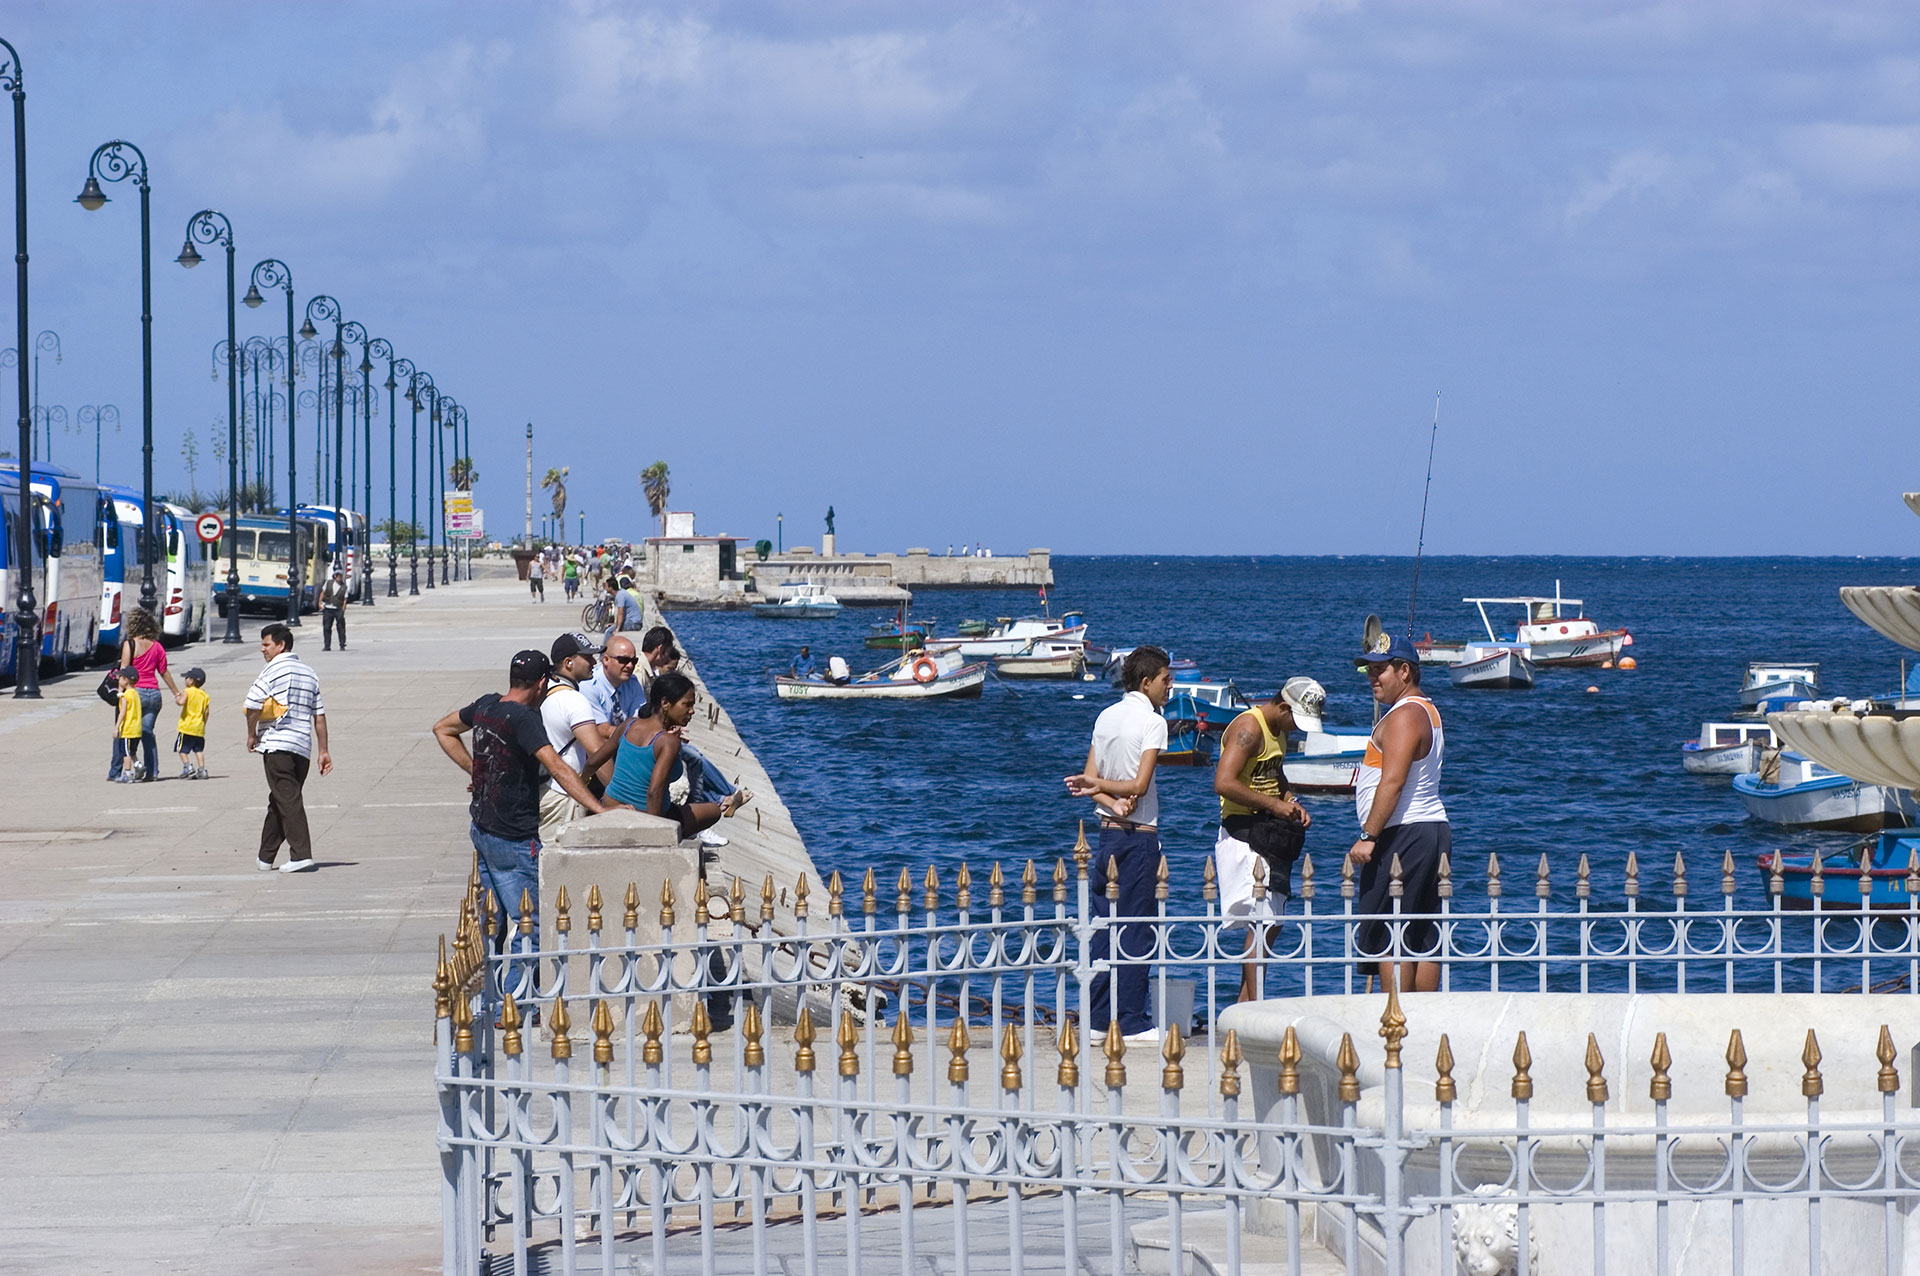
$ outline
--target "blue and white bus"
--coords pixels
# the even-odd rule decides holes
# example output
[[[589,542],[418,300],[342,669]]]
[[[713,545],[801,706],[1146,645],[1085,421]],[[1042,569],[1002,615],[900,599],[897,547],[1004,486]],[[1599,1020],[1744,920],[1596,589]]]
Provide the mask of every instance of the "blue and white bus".
[[[165,640],[180,642],[198,641],[205,637],[212,606],[212,546],[200,540],[195,528],[196,514],[179,505],[163,504],[161,533],[166,561],[162,630]]]
[[[15,675],[18,631],[13,608],[17,599],[21,567],[17,560],[20,519],[30,516],[22,510],[17,471],[0,472],[0,524],[4,531],[4,539],[0,541],[0,679],[11,680]],[[44,560],[40,539],[36,536],[31,541],[32,561],[26,566],[36,599],[44,598]]]
[[[101,550],[103,584],[100,608],[98,651],[103,658],[114,658],[121,648],[125,611],[137,605],[142,574],[141,536],[143,503],[140,492],[108,483],[101,488],[98,542]]]
[[[220,616],[226,615],[226,566],[229,554],[237,549],[237,567],[239,575],[239,604],[242,612],[254,611],[285,615],[290,564],[294,559],[285,516],[242,515],[237,525],[228,528],[215,552],[213,597]],[[317,608],[318,588],[325,571],[325,525],[319,519],[295,518],[302,579],[300,610],[306,613]]]
[[[43,580],[35,595],[42,609],[42,665],[61,673],[92,660],[97,644],[104,582],[99,541],[101,492],[92,481],[56,465],[34,465],[31,489],[33,528],[37,552],[44,560]],[[0,469],[18,481],[18,463],[7,461]]]
[[[299,516],[311,518],[325,525],[326,535],[327,574],[337,568],[344,572],[349,598],[357,601],[361,593],[360,554],[367,529],[365,516],[356,511],[322,504],[303,504],[296,507]]]

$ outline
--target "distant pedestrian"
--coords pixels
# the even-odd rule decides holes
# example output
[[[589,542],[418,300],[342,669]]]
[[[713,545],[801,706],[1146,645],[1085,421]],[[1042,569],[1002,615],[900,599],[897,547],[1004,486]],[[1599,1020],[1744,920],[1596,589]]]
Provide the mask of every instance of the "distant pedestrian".
[[[570,601],[577,599],[579,588],[580,569],[577,557],[571,555],[566,558],[563,567],[563,581],[566,598]]]
[[[347,601],[348,591],[343,570],[337,567],[321,590],[321,612],[323,628],[323,651],[331,651],[333,643],[333,636],[337,629],[340,647],[344,651],[347,646],[345,619],[345,605]]]
[[[581,777],[591,774],[587,761],[606,743],[606,734],[600,729],[606,720],[581,691],[580,683],[592,674],[595,658],[602,650],[587,634],[566,632],[554,640],[550,650],[551,672],[540,703],[541,717],[548,741],[561,759]],[[539,836],[543,842],[550,842],[568,824],[579,817],[583,809],[558,780],[550,777],[539,798]]]
[[[125,637],[122,644],[120,665],[136,670],[138,694],[141,706],[141,743],[144,762],[144,780],[158,779],[158,744],[155,728],[162,701],[159,687],[163,679],[178,704],[182,699],[183,693],[168,669],[167,653],[160,639],[160,628],[152,613],[137,607],[125,613]]]
[[[803,644],[791,665],[789,672],[792,677],[802,679],[814,679],[817,675],[817,667],[810,653],[810,647]]]
[[[316,673],[293,653],[294,637],[286,624],[275,622],[262,628],[260,646],[266,665],[247,692],[243,705],[247,727],[247,749],[261,755],[269,791],[256,868],[271,871],[280,846],[286,843],[290,857],[280,871],[291,872],[312,871],[315,867],[303,792],[316,749],[320,774],[325,777],[332,769],[325,712]]]
[[[1214,855],[1221,896],[1221,913],[1228,922],[1247,925],[1246,950],[1238,1001],[1254,1001],[1257,991],[1256,941],[1273,933],[1268,921],[1279,916],[1291,894],[1292,867],[1300,853],[1311,818],[1289,788],[1283,765],[1288,733],[1295,729],[1294,705],[1317,691],[1322,702],[1325,692],[1309,678],[1295,678],[1264,703],[1239,714],[1224,730],[1212,785],[1220,800],[1220,820]],[[1265,863],[1265,898],[1255,897],[1255,863]]]
[[[550,657],[536,650],[522,650],[511,659],[507,694],[489,693],[438,721],[432,730],[441,748],[470,778],[470,839],[479,855],[482,880],[495,899],[495,951],[504,953],[517,925],[523,894],[534,904],[532,951],[538,951],[539,851],[540,798],[545,776],[551,776],[574,801],[593,814],[607,809],[549,743],[538,707],[551,671]],[[526,1003],[535,991],[536,963],[516,959],[502,987]],[[471,753],[462,737],[469,731],[474,732]]]
[[[204,761],[206,726],[210,712],[210,698],[204,687],[206,676],[203,669],[195,667],[185,671],[184,680],[186,685],[177,726],[176,750],[182,761],[181,779],[208,779]]]
[[[1355,914],[1367,917],[1355,930],[1355,944],[1367,973],[1396,979],[1400,991],[1434,991],[1439,987],[1440,966],[1437,960],[1378,961],[1396,950],[1407,955],[1436,953],[1440,933],[1434,920],[1392,921],[1391,866],[1398,857],[1403,891],[1399,904],[1402,915],[1433,915],[1439,913],[1439,861],[1450,852],[1450,824],[1439,794],[1445,735],[1437,708],[1421,694],[1418,652],[1407,637],[1383,638],[1355,662],[1364,669],[1376,701],[1385,707],[1370,736],[1356,778],[1356,806],[1362,831],[1347,855],[1360,867]],[[1402,928],[1396,945],[1394,927]]]
[[[1155,946],[1153,927],[1144,920],[1155,915],[1154,891],[1160,855],[1157,793],[1154,778],[1158,757],[1168,743],[1168,725],[1161,711],[1171,693],[1172,677],[1168,655],[1158,647],[1140,646],[1126,656],[1122,672],[1123,698],[1099,714],[1083,772],[1064,779],[1072,795],[1093,798],[1101,827],[1092,869],[1092,902],[1097,915],[1106,917],[1110,908],[1122,922],[1097,932],[1091,956],[1096,963],[1107,960],[1110,935],[1119,932],[1116,997],[1109,994],[1109,971],[1095,976],[1089,991],[1089,1027],[1103,1033],[1113,1018],[1129,1042],[1157,1042],[1164,1026],[1156,1026],[1148,1005],[1148,964]],[[1118,898],[1111,906],[1105,895],[1109,879],[1117,883]]]
[[[528,577],[531,597],[536,602],[544,602],[545,561],[543,554],[537,554],[530,560]]]
[[[614,622],[613,627],[616,632],[640,632],[645,626],[645,615],[644,600],[629,577],[623,576],[618,580],[618,588],[614,598]]]
[[[113,782],[131,783],[140,780],[141,774],[136,755],[141,740],[141,702],[136,686],[138,675],[134,669],[122,666],[116,670],[118,693],[114,745],[109,780]]]

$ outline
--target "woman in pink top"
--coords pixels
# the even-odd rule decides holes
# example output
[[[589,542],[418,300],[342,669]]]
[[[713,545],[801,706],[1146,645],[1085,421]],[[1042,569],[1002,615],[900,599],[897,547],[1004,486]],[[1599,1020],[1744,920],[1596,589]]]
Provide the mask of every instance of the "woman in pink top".
[[[125,624],[126,637],[121,652],[120,666],[134,669],[137,674],[136,690],[141,704],[141,725],[145,772],[142,779],[150,781],[158,776],[158,754],[155,724],[161,707],[160,682],[165,681],[177,704],[183,702],[184,694],[169,671],[165,649],[160,640],[160,628],[151,613],[135,607],[127,613]]]

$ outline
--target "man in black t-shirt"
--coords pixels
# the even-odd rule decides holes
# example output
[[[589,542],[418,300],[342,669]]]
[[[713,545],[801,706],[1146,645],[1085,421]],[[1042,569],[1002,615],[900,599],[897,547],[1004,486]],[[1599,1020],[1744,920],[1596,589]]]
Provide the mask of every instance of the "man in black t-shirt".
[[[444,752],[470,776],[470,838],[479,856],[483,881],[496,898],[496,951],[506,952],[507,940],[513,935],[523,893],[534,902],[534,929],[528,951],[538,951],[538,907],[539,797],[548,774],[591,814],[608,809],[551,746],[538,709],[551,668],[548,656],[536,650],[524,650],[512,657],[509,690],[505,695],[490,693],[436,722],[433,733]],[[535,991],[530,964],[525,982],[516,969],[505,985],[522,1002],[529,1000]],[[470,729],[474,734],[471,753],[462,737]]]

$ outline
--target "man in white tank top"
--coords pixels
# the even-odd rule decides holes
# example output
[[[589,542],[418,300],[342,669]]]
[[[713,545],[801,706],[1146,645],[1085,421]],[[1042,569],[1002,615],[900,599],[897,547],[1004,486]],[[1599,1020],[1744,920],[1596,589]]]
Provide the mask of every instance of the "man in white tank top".
[[[1355,661],[1366,673],[1375,698],[1383,708],[1356,776],[1356,806],[1362,832],[1348,855],[1359,868],[1356,914],[1366,917],[1355,929],[1355,946],[1365,959],[1436,953],[1440,933],[1432,920],[1393,921],[1391,865],[1399,857],[1403,893],[1399,907],[1403,918],[1439,913],[1438,872],[1441,859],[1450,853],[1450,829],[1439,791],[1445,736],[1438,710],[1421,693],[1418,654],[1409,638],[1384,640]],[[1432,960],[1365,960],[1362,970],[1397,980],[1401,992],[1437,990],[1441,965]]]

